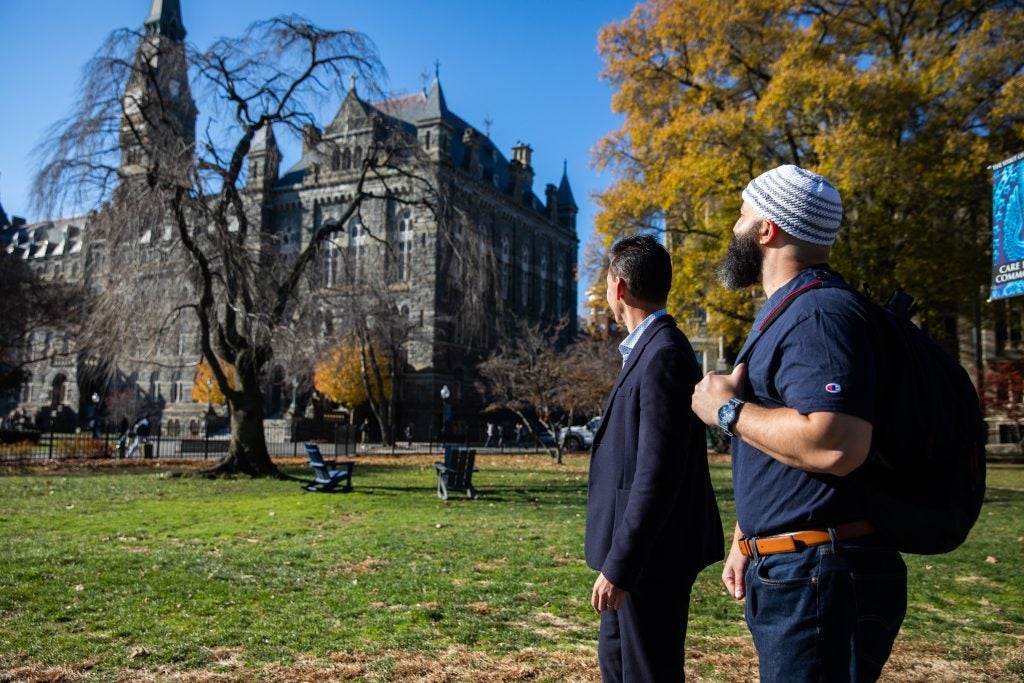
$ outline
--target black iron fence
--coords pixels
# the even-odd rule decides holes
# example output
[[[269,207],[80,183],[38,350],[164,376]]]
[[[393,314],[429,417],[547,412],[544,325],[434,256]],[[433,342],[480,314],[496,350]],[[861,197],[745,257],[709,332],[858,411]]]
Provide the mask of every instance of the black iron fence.
[[[180,459],[217,461],[228,451],[230,436],[226,425],[219,425],[198,434],[191,434],[156,423],[148,436],[123,435],[102,425],[95,437],[89,432],[74,432],[24,429],[0,430],[0,464],[10,464],[79,459]],[[332,457],[352,456],[358,454],[399,456],[404,454],[439,453],[449,443],[478,447],[482,452],[495,453],[542,451],[544,447],[538,442],[499,441],[495,443],[471,442],[463,437],[455,440],[432,438],[426,440],[398,439],[394,444],[386,445],[376,442],[360,443],[360,432],[351,425],[327,421],[296,420],[287,422],[269,420],[265,425],[266,444],[271,458],[305,458],[303,443],[309,441],[318,443],[325,456]]]
[[[135,458],[150,459],[219,459],[228,451],[230,436],[226,429],[197,434],[182,434],[176,429],[167,430],[158,423],[147,436],[127,435],[101,428],[96,436],[89,432],[74,432],[27,430],[0,430],[0,462],[8,463],[71,459]],[[268,423],[265,428],[265,439],[272,458],[303,457],[302,440],[293,440],[293,425],[286,423]]]

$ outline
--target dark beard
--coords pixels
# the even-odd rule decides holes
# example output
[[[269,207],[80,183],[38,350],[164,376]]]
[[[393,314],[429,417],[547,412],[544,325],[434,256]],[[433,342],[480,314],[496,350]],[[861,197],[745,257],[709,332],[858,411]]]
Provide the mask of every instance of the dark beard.
[[[738,237],[734,234],[731,240],[724,260],[715,273],[724,287],[730,290],[739,290],[760,282],[763,259],[763,254],[758,246],[756,226],[752,227]]]

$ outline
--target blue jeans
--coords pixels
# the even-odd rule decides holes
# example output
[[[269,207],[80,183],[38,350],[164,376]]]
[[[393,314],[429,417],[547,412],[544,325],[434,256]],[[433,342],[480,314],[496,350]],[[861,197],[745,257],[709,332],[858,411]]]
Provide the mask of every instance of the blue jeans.
[[[876,545],[869,536],[862,539],[823,544],[792,553],[781,553],[751,559],[746,571],[746,619],[758,653],[761,681],[876,681],[888,657],[906,612],[907,592],[906,566],[897,551]]]

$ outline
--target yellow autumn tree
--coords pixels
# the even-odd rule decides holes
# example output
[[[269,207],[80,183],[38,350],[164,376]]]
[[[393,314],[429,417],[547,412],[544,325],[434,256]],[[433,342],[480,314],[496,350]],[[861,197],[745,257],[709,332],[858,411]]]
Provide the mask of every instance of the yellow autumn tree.
[[[326,398],[351,410],[365,403],[369,396],[366,388],[364,364],[364,357],[358,345],[350,344],[340,344],[333,347],[324,359],[317,364],[314,370],[314,388]],[[385,399],[390,397],[391,385],[389,366],[386,359],[377,354],[373,354],[385,377],[384,386]],[[376,388],[373,397],[378,399]]]
[[[671,308],[679,314],[695,304],[709,310],[708,325],[735,345],[745,335],[759,301],[755,292],[726,292],[713,274],[724,253],[741,203],[740,192],[751,178],[779,164],[792,163],[821,172],[839,187],[845,206],[843,226],[831,263],[854,284],[868,283],[880,295],[900,286],[915,295],[925,316],[949,313],[976,300],[987,277],[990,192],[988,165],[1024,148],[1024,40],[1024,14],[1015,3],[986,0],[792,3],[748,0],[650,0],[637,6],[629,17],[602,29],[599,42],[607,79],[614,88],[613,109],[624,116],[624,125],[601,141],[596,152],[598,166],[613,173],[616,181],[601,196],[595,231],[606,246],[619,236],[646,229],[666,233],[675,264]]]
[[[204,358],[200,363],[197,369],[191,393],[192,400],[213,405],[224,405],[225,397],[218,384],[209,364]],[[217,360],[229,383],[229,388],[237,389],[237,376],[234,366],[221,359]]]

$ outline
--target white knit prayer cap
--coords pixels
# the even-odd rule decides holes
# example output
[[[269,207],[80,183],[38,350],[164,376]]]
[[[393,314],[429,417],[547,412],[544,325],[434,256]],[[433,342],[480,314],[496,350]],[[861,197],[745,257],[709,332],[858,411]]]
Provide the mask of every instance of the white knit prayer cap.
[[[837,237],[843,212],[841,198],[835,187],[821,175],[794,165],[783,165],[764,173],[751,181],[742,193],[743,199],[753,205],[761,215],[771,220],[789,234],[801,240],[820,245],[832,245]]]

